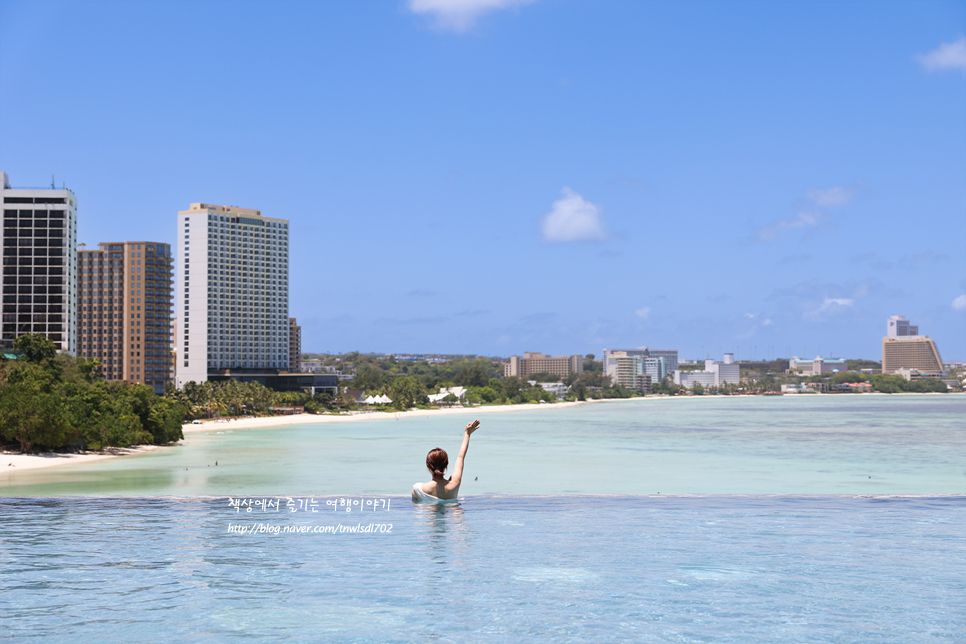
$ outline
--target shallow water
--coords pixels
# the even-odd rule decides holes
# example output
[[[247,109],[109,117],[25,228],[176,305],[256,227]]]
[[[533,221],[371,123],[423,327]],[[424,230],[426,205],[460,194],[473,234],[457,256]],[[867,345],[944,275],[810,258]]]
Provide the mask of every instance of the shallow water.
[[[404,497],[392,498],[388,508],[363,513],[327,510],[290,512],[252,512],[230,508],[226,498],[0,498],[0,638],[38,642],[177,642],[181,641],[334,642],[718,642],[963,642],[966,614],[966,498],[746,497],[478,497],[449,508],[414,506]],[[348,534],[228,533],[229,525],[324,526],[392,524],[391,531]]]
[[[966,493],[966,395],[848,396],[844,395],[643,400],[481,415],[482,427],[473,437],[462,492],[466,494],[924,494]],[[235,430],[228,423],[206,433],[191,433],[181,445],[136,456],[13,474],[0,468],[0,495],[67,495],[399,494],[427,476],[423,463],[427,450],[440,445],[454,456],[470,413],[457,415]]]

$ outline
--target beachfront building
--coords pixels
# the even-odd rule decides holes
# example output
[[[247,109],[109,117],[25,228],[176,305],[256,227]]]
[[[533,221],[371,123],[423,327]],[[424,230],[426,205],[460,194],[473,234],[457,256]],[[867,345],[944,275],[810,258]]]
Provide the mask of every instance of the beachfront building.
[[[926,374],[930,377],[944,377],[945,371],[935,342],[927,336],[912,336],[910,337],[885,337],[882,341],[882,373],[887,374],[894,374],[904,369],[917,371],[921,374]]]
[[[59,351],[75,356],[77,344],[76,306],[77,290],[77,201],[73,192],[65,188],[12,188],[6,172],[0,172],[0,192],[3,204],[3,284],[2,325],[0,329],[0,345],[10,347],[19,335],[41,333],[54,343]]]
[[[672,373],[677,370],[678,364],[678,350],[661,349],[651,349],[646,346],[642,346],[635,349],[603,349],[602,362],[603,360],[603,371],[605,375],[610,375],[612,370],[611,363],[612,357],[619,357],[639,356],[645,358],[663,358],[665,362],[665,375]],[[656,383],[661,380],[655,380]]]
[[[510,361],[504,365],[504,374],[508,377],[517,377],[525,379],[530,375],[544,373],[562,377],[566,377],[572,373],[583,374],[583,357],[578,355],[562,356],[553,356],[530,352],[525,352],[523,357],[511,356]]]
[[[297,323],[296,318],[289,318],[289,371],[296,372],[300,371],[301,349],[301,328]]]
[[[545,382],[541,383],[537,383],[531,380],[529,384],[538,386],[548,393],[552,393],[556,396],[558,401],[562,401],[569,393],[569,388],[563,382],[553,382],[549,383]]]
[[[173,260],[170,245],[155,241],[101,242],[96,250],[81,249],[77,253],[79,294],[76,304],[78,327],[78,354],[87,358],[98,358],[102,373],[107,380],[146,384],[162,394],[168,382],[174,380],[173,327],[172,316],[173,294]]]
[[[234,374],[267,375],[289,369],[290,359],[288,306],[289,238],[289,220],[265,217],[257,210],[193,202],[188,210],[178,212],[178,304],[181,308],[177,373],[178,387],[190,381],[205,382],[210,377],[231,370]]]
[[[792,372],[796,371],[806,376],[819,375],[826,373],[843,373],[848,371],[847,360],[839,358],[840,359],[825,358],[818,356],[811,360],[802,359],[796,355],[789,360],[789,371]]]
[[[946,377],[947,373],[945,370],[935,342],[927,336],[918,335],[918,326],[910,325],[903,316],[891,316],[887,322],[887,335],[882,340],[882,374],[894,374],[904,370],[914,371],[921,377]]]
[[[644,364],[649,359],[639,355],[621,355],[617,352],[611,354],[609,362],[610,373],[606,374],[610,377],[612,383],[623,386],[629,389],[642,392],[650,392],[653,381],[653,377],[645,372]]]
[[[696,384],[700,384],[704,387],[719,387],[725,384],[740,384],[740,367],[734,360],[733,354],[725,353],[723,362],[716,362],[712,360],[705,360],[705,369],[700,371],[687,371],[675,370],[673,378],[674,384],[690,389]]]

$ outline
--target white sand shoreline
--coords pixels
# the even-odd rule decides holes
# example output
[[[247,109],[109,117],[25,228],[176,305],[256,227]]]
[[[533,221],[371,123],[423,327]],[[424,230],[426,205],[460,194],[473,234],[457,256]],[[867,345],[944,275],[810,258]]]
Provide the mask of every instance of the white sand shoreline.
[[[79,464],[144,453],[157,449],[162,446],[152,445],[141,445],[127,448],[108,448],[102,451],[92,451],[76,453],[61,453],[27,454],[4,451],[0,452],[0,474],[11,474],[21,471],[41,469],[66,465]]]

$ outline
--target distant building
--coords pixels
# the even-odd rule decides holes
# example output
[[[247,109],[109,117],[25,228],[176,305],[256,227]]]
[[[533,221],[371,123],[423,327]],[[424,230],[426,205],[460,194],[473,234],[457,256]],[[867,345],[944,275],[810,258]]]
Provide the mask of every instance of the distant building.
[[[296,372],[300,370],[301,348],[301,328],[297,323],[296,318],[289,318],[289,371]]]
[[[664,358],[665,362],[665,375],[672,373],[677,370],[678,364],[678,350],[673,350],[648,349],[650,359],[651,358]]]
[[[824,373],[843,373],[848,371],[847,362],[845,359],[841,359],[823,358],[819,356],[811,360],[803,359],[795,355],[789,362],[789,371],[797,371],[805,375],[820,375]]]
[[[884,337],[882,343],[882,373],[887,374],[897,373],[901,369],[908,369],[940,378],[944,371],[938,349],[934,341],[926,336],[913,336],[911,337]]]
[[[3,290],[1,344],[9,348],[20,334],[42,334],[54,343],[59,351],[75,355],[77,347],[76,299],[77,295],[77,200],[72,190],[11,188],[7,174],[0,171],[0,191],[3,203],[3,225],[0,234],[3,240]]]
[[[653,357],[642,359],[642,369],[644,374],[649,376],[652,383],[660,383],[669,373],[665,356]]]
[[[583,374],[583,357],[579,355],[563,356],[553,356],[530,352],[525,352],[522,358],[515,355],[510,357],[510,362],[504,365],[504,372],[506,377],[517,377],[526,379],[529,375],[544,373],[562,377],[566,377],[572,373]]]
[[[903,316],[890,316],[887,322],[887,332],[886,337],[918,336],[918,326],[911,325]]]
[[[682,371],[678,370],[674,372],[674,382],[678,385],[690,389],[696,384],[700,384],[704,387],[719,387],[725,384],[740,384],[740,366],[734,362],[733,354],[725,353],[723,362],[716,362],[712,360],[705,360],[705,369],[701,371]]]
[[[647,359],[642,356],[624,356],[612,355],[610,363],[612,371],[611,379],[613,383],[635,391],[650,392],[653,381],[652,376],[644,373],[644,364]]]
[[[605,375],[610,375],[610,370],[612,357],[627,357],[638,356],[646,358],[664,358],[665,362],[665,375],[672,373],[678,368],[678,350],[671,350],[651,349],[645,346],[634,349],[603,349],[603,370]]]
[[[901,369],[916,371],[924,377],[946,377],[936,343],[928,337],[918,335],[918,326],[909,325],[903,316],[891,316],[888,321],[887,334],[882,341],[882,373],[887,374],[897,373]]]
[[[97,250],[80,250],[77,254],[79,293],[76,305],[78,321],[78,354],[87,358],[99,358],[102,373],[107,380],[140,383],[153,387],[156,393],[163,393],[168,382],[174,380],[173,323],[172,317],[173,293],[173,260],[170,245],[156,242],[130,242],[100,243]]]
[[[540,387],[547,392],[555,394],[558,400],[563,400],[569,393],[569,389],[563,382],[554,382],[550,383],[535,383]]]
[[[299,366],[298,370],[303,373],[316,373],[329,372],[322,361],[318,360],[310,360],[308,361],[299,361]]]

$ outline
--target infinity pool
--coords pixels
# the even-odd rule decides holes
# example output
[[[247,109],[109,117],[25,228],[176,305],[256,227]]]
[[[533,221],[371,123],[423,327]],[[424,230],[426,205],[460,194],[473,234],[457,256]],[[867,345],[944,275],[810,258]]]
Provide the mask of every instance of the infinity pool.
[[[37,642],[506,642],[896,642],[963,642],[966,624],[966,497],[915,497],[783,496],[664,497],[658,496],[473,496],[450,508],[414,506],[406,497],[350,497],[306,498],[280,499],[279,507],[234,507],[223,497],[0,498],[0,639]]]

